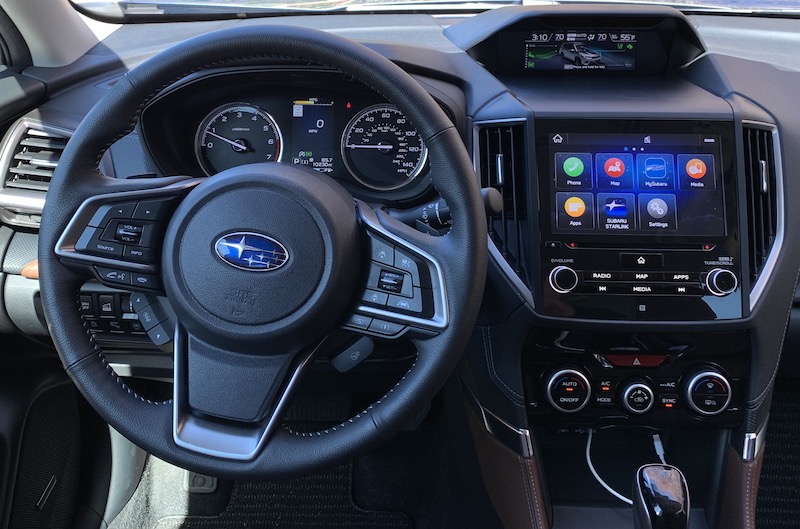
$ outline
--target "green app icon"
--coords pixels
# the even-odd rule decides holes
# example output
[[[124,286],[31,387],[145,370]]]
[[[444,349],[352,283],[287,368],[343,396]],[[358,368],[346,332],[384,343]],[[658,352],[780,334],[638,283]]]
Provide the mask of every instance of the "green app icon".
[[[576,178],[582,175],[584,171],[584,164],[579,158],[575,157],[569,157],[564,161],[563,165],[563,169],[564,173],[570,177]]]

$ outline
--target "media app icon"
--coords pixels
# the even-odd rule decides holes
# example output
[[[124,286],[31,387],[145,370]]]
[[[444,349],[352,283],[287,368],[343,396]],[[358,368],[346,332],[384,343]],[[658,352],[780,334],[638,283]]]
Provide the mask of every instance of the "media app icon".
[[[647,211],[650,216],[656,219],[662,219],[668,214],[669,210],[667,203],[663,199],[659,198],[652,198],[647,204]]]
[[[665,159],[661,157],[649,157],[645,159],[644,166],[644,173],[647,178],[652,179],[662,179],[667,177],[667,163]]]
[[[586,204],[581,198],[577,197],[570,197],[565,201],[564,205],[564,209],[567,214],[568,215],[573,218],[578,218],[584,215],[586,208]]]
[[[614,178],[618,178],[625,173],[625,164],[620,158],[612,157],[605,161],[604,168],[605,172],[609,177]]]
[[[605,212],[607,217],[627,217],[628,213],[627,202],[624,198],[613,197],[611,198],[607,198],[605,204]]]
[[[580,158],[572,156],[566,159],[563,164],[563,170],[566,175],[573,178],[579,178],[583,173],[585,168],[583,162]]]
[[[693,158],[687,162],[685,167],[686,173],[690,178],[697,180],[702,179],[706,175],[707,171],[707,167],[704,161],[697,158]]]

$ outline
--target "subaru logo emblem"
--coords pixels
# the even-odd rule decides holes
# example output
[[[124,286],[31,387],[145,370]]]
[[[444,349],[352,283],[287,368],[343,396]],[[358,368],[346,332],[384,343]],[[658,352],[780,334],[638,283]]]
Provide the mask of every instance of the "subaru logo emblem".
[[[226,264],[239,269],[250,271],[273,271],[288,263],[289,254],[286,248],[279,242],[271,237],[251,232],[234,232],[220,237],[215,244],[215,250],[217,254]]]

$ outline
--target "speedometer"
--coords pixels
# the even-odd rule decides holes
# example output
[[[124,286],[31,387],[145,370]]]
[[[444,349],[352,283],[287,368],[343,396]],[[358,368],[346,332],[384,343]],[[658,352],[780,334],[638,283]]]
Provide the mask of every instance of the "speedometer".
[[[342,155],[346,168],[357,181],[373,190],[386,191],[397,189],[407,184],[420,174],[424,167],[427,156],[427,150],[416,130],[402,113],[396,107],[389,105],[376,105],[367,108],[356,115],[346,127],[342,139]]]
[[[227,169],[244,164],[275,161],[279,161],[282,150],[282,140],[281,133],[274,120],[268,113],[252,105],[241,103],[230,103],[213,110],[202,122],[197,132],[195,146],[198,161],[208,176]]]

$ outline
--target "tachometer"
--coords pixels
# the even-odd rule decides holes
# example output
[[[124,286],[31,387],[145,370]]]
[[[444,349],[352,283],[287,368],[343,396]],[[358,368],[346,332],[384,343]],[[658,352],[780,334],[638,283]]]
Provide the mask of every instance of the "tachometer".
[[[427,156],[427,149],[415,129],[403,114],[393,105],[376,105],[367,108],[356,115],[346,127],[342,139],[342,154],[345,165],[353,177],[362,184],[374,190],[385,191],[397,189],[409,183],[423,170]]]
[[[266,112],[252,105],[244,103],[230,103],[222,106],[212,111],[201,123],[196,135],[195,148],[198,161],[208,176],[229,168],[245,164],[274,161],[280,161],[283,143],[281,133],[273,118]]]

